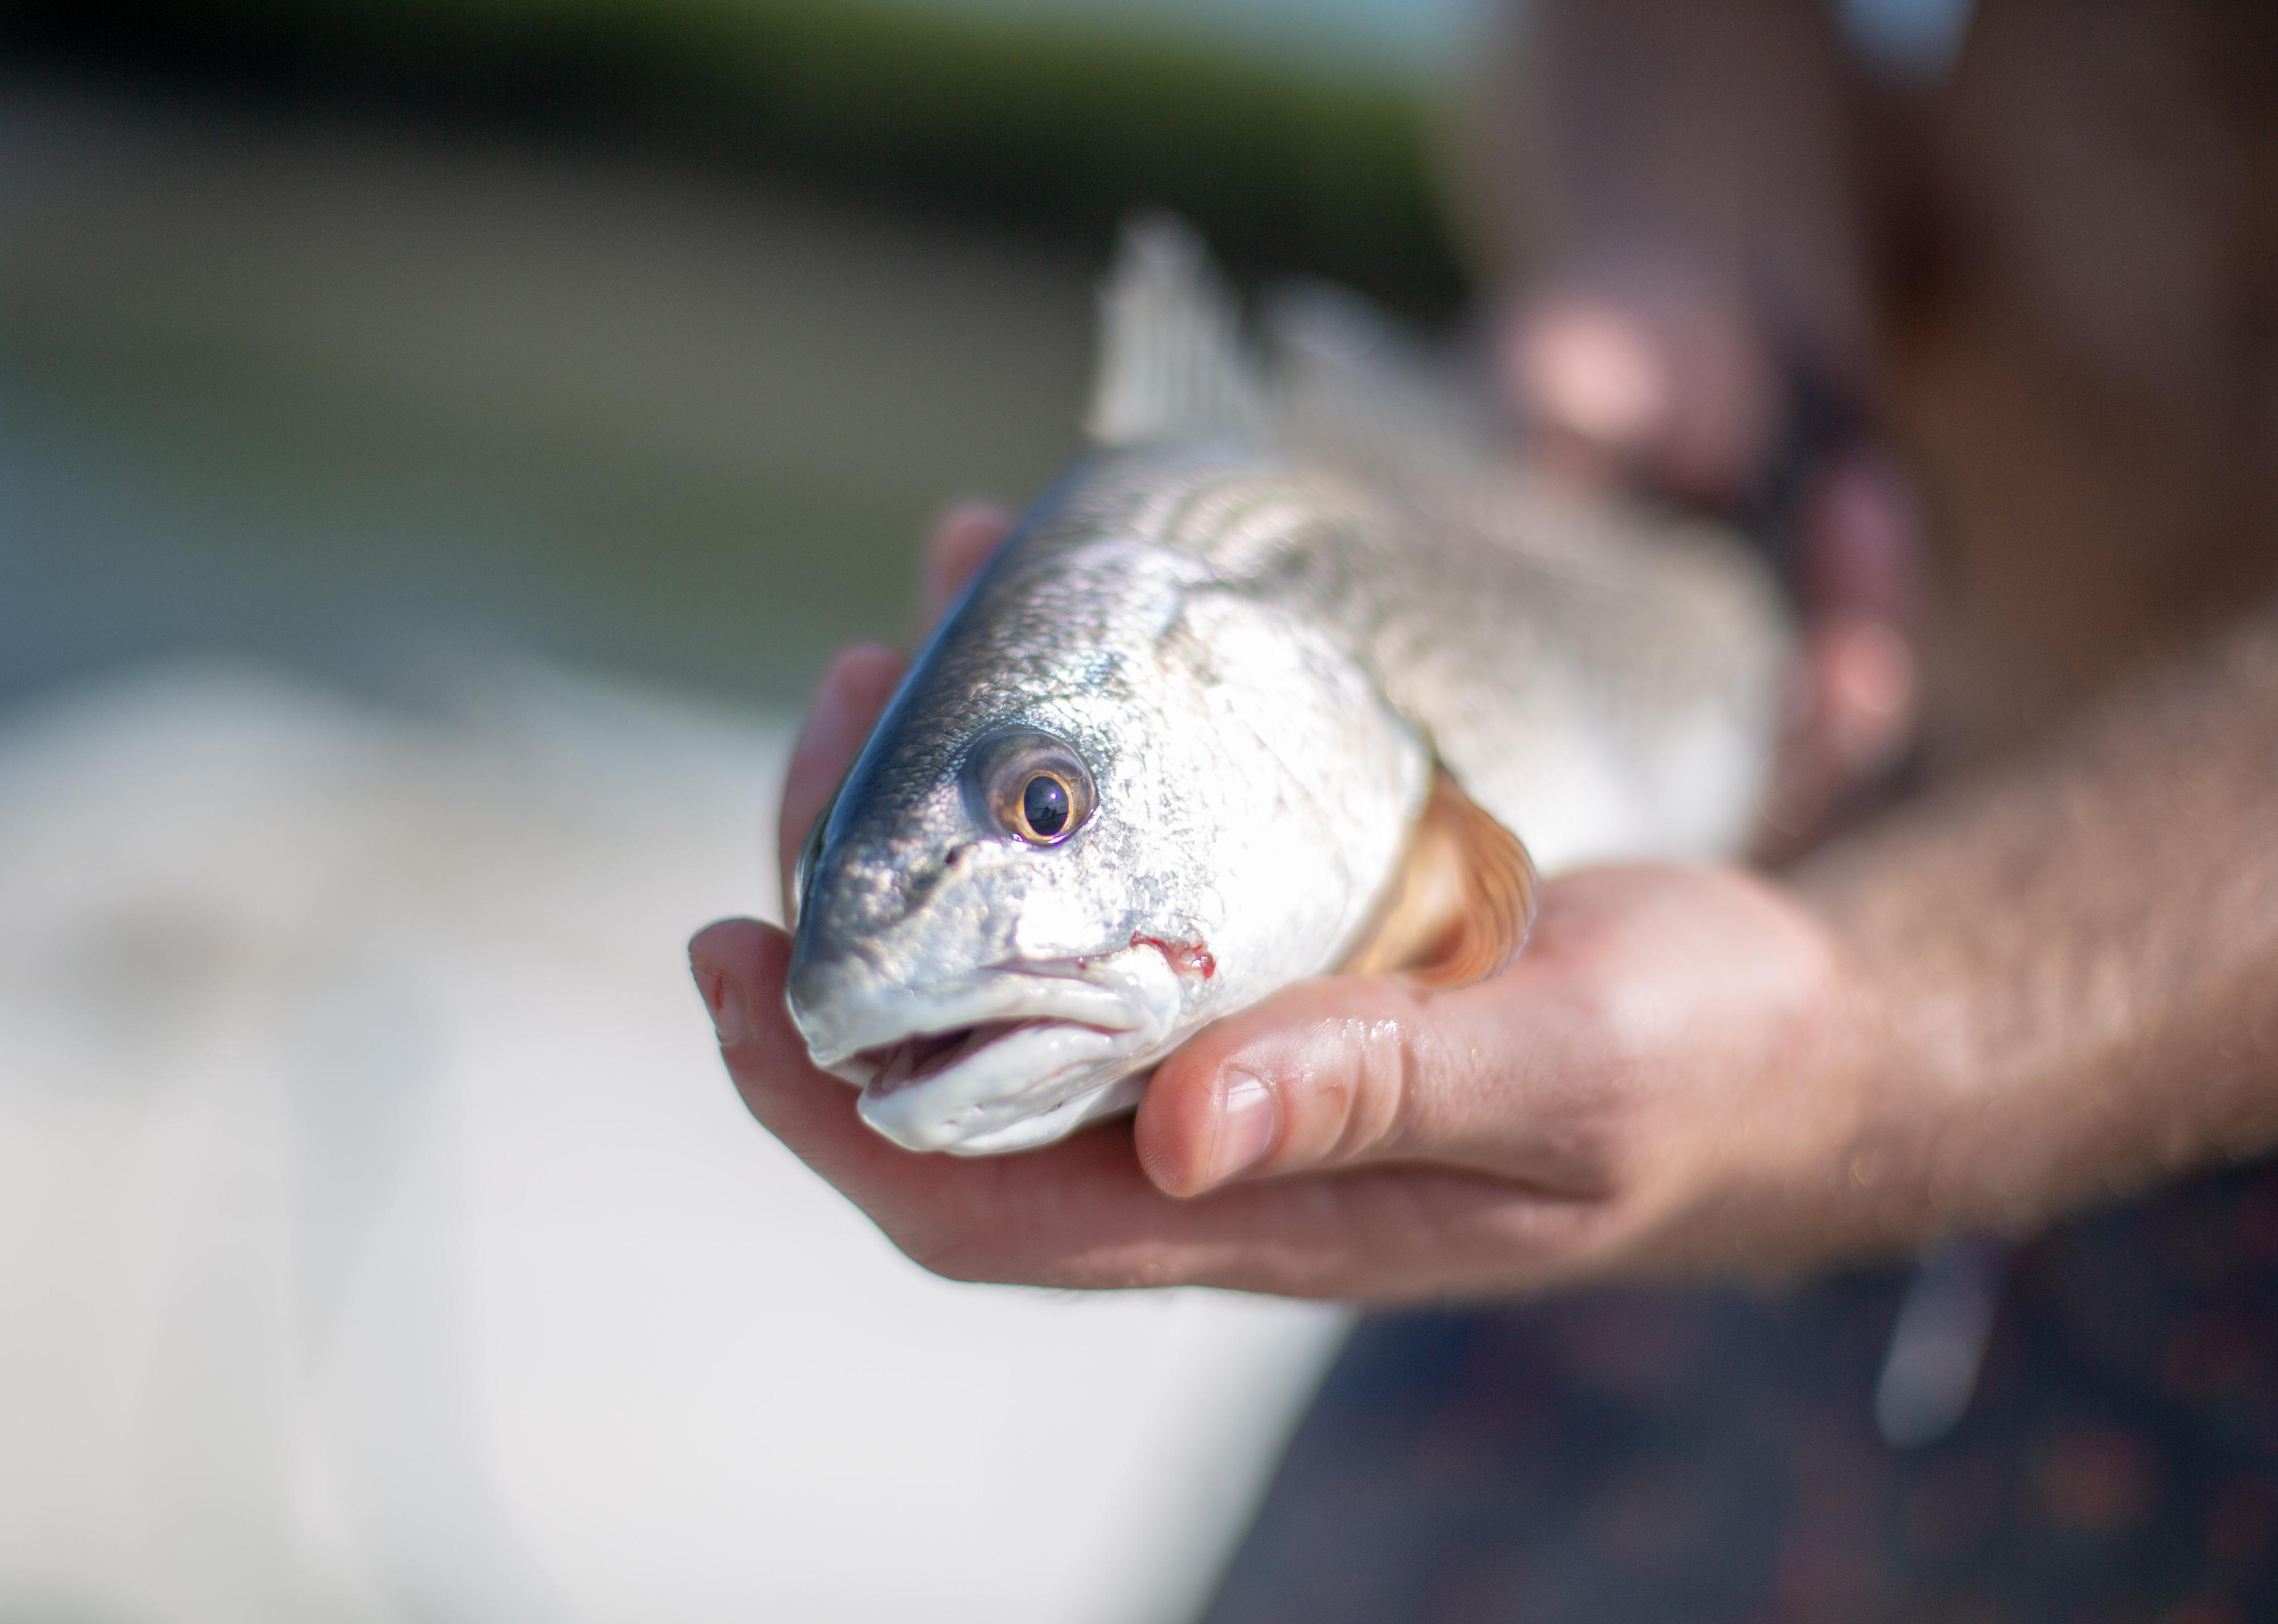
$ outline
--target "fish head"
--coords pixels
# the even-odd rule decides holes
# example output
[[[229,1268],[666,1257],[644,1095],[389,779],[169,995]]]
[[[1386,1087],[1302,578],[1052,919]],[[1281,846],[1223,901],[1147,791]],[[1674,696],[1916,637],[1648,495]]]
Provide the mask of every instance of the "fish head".
[[[807,842],[795,882],[798,912],[789,1004],[816,1064],[861,1087],[860,1115],[905,1147],[977,1155],[1028,1148],[1135,1102],[1147,1068],[1204,1021],[1326,964],[1394,860],[1422,772],[1418,745],[1352,769],[1351,680],[1244,622],[1245,606],[1210,592],[1191,563],[1112,539],[1040,560],[1000,559],[916,663]]]

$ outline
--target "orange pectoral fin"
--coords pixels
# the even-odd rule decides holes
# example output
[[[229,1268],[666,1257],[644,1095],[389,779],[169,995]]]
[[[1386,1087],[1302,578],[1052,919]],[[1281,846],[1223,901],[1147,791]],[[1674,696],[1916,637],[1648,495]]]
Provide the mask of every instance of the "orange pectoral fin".
[[[1536,873],[1525,847],[1516,835],[1476,804],[1449,774],[1440,769],[1404,858],[1375,920],[1342,968],[1352,973],[1403,972],[1427,987],[1461,987],[1496,974],[1516,957],[1525,941],[1535,911]]]

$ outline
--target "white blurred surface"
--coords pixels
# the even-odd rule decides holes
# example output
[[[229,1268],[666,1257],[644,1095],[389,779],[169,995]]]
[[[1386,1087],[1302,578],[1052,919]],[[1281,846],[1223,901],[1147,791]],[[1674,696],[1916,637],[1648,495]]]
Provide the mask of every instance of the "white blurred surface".
[[[772,909],[761,863],[785,730],[501,662],[457,667],[417,708],[378,709],[252,667],[183,665],[105,680],[0,717],[0,1620],[1171,1620],[1196,1605],[1343,1323],[1330,1310],[1198,1292],[1080,1297],[955,1285],[927,1277],[746,1117],[720,1069],[681,949],[691,928],[722,912]]]

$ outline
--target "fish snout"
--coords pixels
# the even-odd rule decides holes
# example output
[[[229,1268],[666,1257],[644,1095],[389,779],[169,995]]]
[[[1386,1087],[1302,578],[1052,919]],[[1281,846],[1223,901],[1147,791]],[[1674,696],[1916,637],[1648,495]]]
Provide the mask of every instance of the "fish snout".
[[[828,1071],[875,1041],[873,1034],[883,1024],[889,1024],[902,989],[888,969],[856,947],[840,947],[803,929],[796,936],[785,990],[788,1008],[815,1064]]]
[[[842,861],[815,876],[799,913],[787,983],[788,1005],[816,1064],[829,1069],[846,1056],[875,1041],[875,1030],[893,1021],[893,1011],[906,1004],[913,986],[952,978],[971,964],[944,963],[941,944],[914,925],[911,898],[888,863]]]

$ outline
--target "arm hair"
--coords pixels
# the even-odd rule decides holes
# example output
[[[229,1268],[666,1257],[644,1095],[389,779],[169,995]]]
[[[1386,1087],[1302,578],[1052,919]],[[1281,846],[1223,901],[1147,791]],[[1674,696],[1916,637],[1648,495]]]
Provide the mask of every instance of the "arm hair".
[[[1869,1124],[1849,1181],[1883,1232],[1918,1236],[1974,1224],[2023,1231],[2068,1209],[2226,1160],[2244,1161],[2278,1147],[2278,612],[2266,610],[2191,658],[2142,678],[2034,751],[1991,773],[1935,792],[1801,864],[1793,876],[1853,953],[1874,1004]]]

